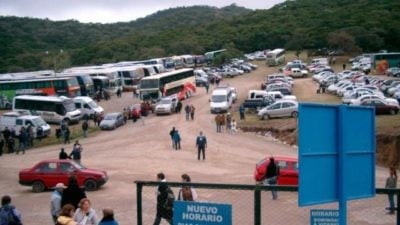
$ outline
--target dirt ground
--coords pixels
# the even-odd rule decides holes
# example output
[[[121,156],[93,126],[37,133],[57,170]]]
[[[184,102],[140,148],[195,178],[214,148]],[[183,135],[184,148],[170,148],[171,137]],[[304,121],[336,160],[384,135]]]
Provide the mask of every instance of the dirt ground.
[[[168,181],[180,181],[180,174],[185,173],[190,174],[194,182],[245,184],[254,184],[253,175],[255,164],[262,158],[268,155],[282,155],[297,156],[297,149],[275,141],[270,138],[251,133],[237,132],[233,134],[223,133],[217,134],[215,130],[214,117],[209,111],[209,97],[204,88],[199,88],[195,96],[183,102],[183,105],[192,104],[196,107],[195,121],[185,121],[184,115],[150,116],[144,119],[145,124],[130,122],[114,131],[103,131],[84,139],[80,140],[84,149],[82,157],[82,163],[89,168],[97,168],[107,171],[110,179],[100,190],[88,193],[88,197],[92,200],[92,204],[101,219],[101,209],[106,206],[114,208],[116,215],[121,225],[131,225],[136,223],[136,193],[135,180],[155,180],[155,175],[161,171],[165,173]],[[25,224],[32,225],[38,225],[51,224],[51,218],[49,214],[49,203],[51,192],[32,193],[30,188],[18,184],[18,171],[23,168],[31,167],[40,160],[58,157],[59,149],[63,146],[68,152],[72,150],[72,145],[63,145],[59,144],[30,150],[24,155],[5,155],[0,158],[0,195],[9,194],[13,198],[13,202],[22,213]],[[227,83],[237,88],[241,99],[246,98],[248,89],[258,89],[267,74],[273,73],[277,69],[262,66],[254,72],[230,79],[225,79],[220,83]],[[125,107],[137,101],[130,93],[124,93],[122,98],[106,102],[100,102],[107,112],[120,111]],[[195,139],[199,131],[203,131],[209,141],[205,161],[198,161],[195,146]],[[179,130],[182,138],[182,150],[178,151],[172,150],[168,131],[174,126]],[[378,167],[377,180],[378,186],[382,186],[387,171]],[[305,82],[309,85],[313,85],[310,80],[296,80],[296,86]]]

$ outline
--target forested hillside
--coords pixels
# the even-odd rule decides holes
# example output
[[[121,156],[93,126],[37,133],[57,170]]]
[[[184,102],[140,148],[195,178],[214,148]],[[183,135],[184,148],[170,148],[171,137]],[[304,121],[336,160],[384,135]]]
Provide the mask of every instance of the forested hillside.
[[[54,63],[60,68],[72,65],[82,65],[131,60],[137,60],[156,57],[183,54],[201,54],[207,51],[226,47],[231,55],[268,48],[283,47],[294,50],[328,47],[342,50],[346,52],[369,52],[384,49],[391,51],[400,51],[400,0],[293,0],[279,4],[268,10],[250,10],[233,5],[219,9],[205,6],[183,7],[165,10],[132,22],[109,24],[85,24],[74,21],[55,22],[47,20],[11,17],[0,17],[0,72],[33,70],[55,68]]]

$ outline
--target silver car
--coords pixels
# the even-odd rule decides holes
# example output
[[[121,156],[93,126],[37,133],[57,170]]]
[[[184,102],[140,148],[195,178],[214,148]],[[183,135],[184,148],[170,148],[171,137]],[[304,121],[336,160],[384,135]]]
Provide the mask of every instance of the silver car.
[[[100,122],[100,127],[102,130],[109,129],[109,130],[114,129],[125,124],[125,121],[123,117],[122,113],[118,112],[112,112],[114,113],[109,113],[105,115],[104,119]]]
[[[267,119],[277,117],[292,117],[296,118],[298,115],[298,103],[297,101],[289,100],[280,100],[260,110],[258,113],[259,118],[263,120],[263,119]]]
[[[178,99],[175,97],[165,97],[158,102],[155,107],[155,112],[157,115],[164,114],[171,114],[176,111],[175,110],[178,102]]]

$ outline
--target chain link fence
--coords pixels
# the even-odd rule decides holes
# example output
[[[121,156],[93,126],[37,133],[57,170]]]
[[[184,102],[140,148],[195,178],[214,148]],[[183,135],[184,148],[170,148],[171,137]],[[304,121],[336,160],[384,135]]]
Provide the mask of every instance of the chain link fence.
[[[191,183],[191,187],[195,189],[198,195],[197,202],[219,203],[232,205],[232,225],[283,225],[310,225],[310,209],[338,209],[338,204],[334,203],[307,207],[298,207],[298,198],[297,187],[281,186],[276,187],[278,194],[278,200],[273,200],[271,195],[270,186],[250,185],[207,184],[201,183]],[[389,225],[400,224],[397,214],[387,214],[388,200],[387,193],[391,191],[387,189],[377,189],[377,193],[375,197],[367,199],[348,201],[347,225]],[[155,182],[137,181],[137,211],[138,225],[152,225],[156,217],[157,187],[159,183]],[[182,183],[167,183],[171,188],[177,198]],[[396,194],[400,194],[400,189],[392,190]],[[166,220],[162,220],[161,224],[168,224]]]

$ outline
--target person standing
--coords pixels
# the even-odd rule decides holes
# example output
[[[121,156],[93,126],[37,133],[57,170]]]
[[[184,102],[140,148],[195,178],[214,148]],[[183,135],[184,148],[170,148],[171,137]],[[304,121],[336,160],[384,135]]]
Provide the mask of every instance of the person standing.
[[[221,115],[219,114],[218,113],[215,117],[216,129],[217,133],[220,133],[221,131],[221,120],[220,122],[221,118]]]
[[[75,207],[78,208],[79,202],[82,200],[80,199],[86,198],[86,194],[83,189],[79,187],[77,179],[75,176],[70,176],[69,179],[68,187],[64,189],[63,194],[62,192],[61,206],[66,206],[64,205],[70,204]]]
[[[74,221],[75,221],[80,225],[98,225],[98,220],[97,215],[95,211],[91,206],[91,203],[89,199],[88,198],[84,198],[80,200],[79,205],[79,209],[78,207],[74,214]]]
[[[266,171],[264,183],[266,185],[276,185],[279,174],[279,168],[275,162],[274,158],[272,157],[270,157],[269,162],[266,168]],[[271,190],[273,200],[276,200],[278,196],[277,197],[277,192],[273,187]]]
[[[237,130],[237,124],[235,120],[236,119],[232,119],[231,126],[231,130],[236,132]]]
[[[11,133],[8,127],[5,127],[5,130],[1,133],[3,133],[4,140],[7,142],[8,141],[10,136],[11,136]],[[8,147],[8,143],[6,143],[7,145]]]
[[[245,120],[245,109],[242,103],[239,108],[240,118],[240,120]]]
[[[204,161],[205,159],[205,150],[207,146],[207,140],[205,136],[204,136],[202,131],[201,130],[198,137],[197,135],[196,142],[196,146],[198,149],[198,160],[200,160],[200,154],[202,154],[202,157]]]
[[[56,223],[61,211],[61,202],[62,194],[63,190],[67,187],[62,183],[57,183],[55,187],[53,188],[55,189],[53,193],[52,193],[50,205],[50,212],[54,223]]]
[[[179,114],[181,113],[182,105],[181,101],[178,100],[176,108],[176,113],[180,113]]]
[[[59,158],[60,160],[64,160],[69,158],[68,154],[65,152],[64,148],[61,148],[61,150],[59,154]]]
[[[209,84],[207,81],[204,86],[205,86],[206,91],[207,95],[209,91]]]
[[[114,218],[114,213],[112,209],[110,208],[104,208],[103,211],[103,217],[99,223],[98,225],[119,225],[117,221]]]
[[[347,69],[346,68],[346,66],[345,62],[342,66],[343,70]]]
[[[81,153],[83,149],[81,145],[80,145],[78,140],[74,143],[73,149],[69,156],[71,158],[75,161],[79,163],[80,163],[81,159]]]
[[[187,201],[196,201],[197,197],[197,193],[194,188],[189,186],[189,184],[185,185],[183,185],[179,192],[178,196],[178,200]],[[183,183],[190,183],[191,181],[191,179],[189,175],[187,174],[182,174],[181,177]]]
[[[386,183],[385,188],[391,189],[395,189],[397,186],[397,173],[395,168],[393,167],[392,166],[389,170],[389,176],[386,180]],[[387,209],[389,210],[388,214],[394,214],[395,212],[395,206],[394,197],[394,193],[389,193],[388,196],[389,203],[389,207]]]
[[[189,121],[190,113],[190,106],[188,105],[186,105],[184,109],[185,111],[185,115],[186,121]]]
[[[166,180],[165,175],[162,173],[158,173],[157,176],[157,181],[161,182],[158,187],[157,192],[157,205],[156,216],[153,225],[159,225],[161,221],[162,217],[163,218],[170,224],[172,224],[172,209],[168,210],[165,208],[165,204],[168,198],[168,189],[169,189],[167,184],[165,184]]]
[[[3,152],[4,143],[5,143],[3,138],[2,138],[0,134],[0,156],[2,156]]]
[[[66,126],[64,132],[64,144],[70,143],[70,130],[68,126]]]
[[[87,136],[89,125],[87,120],[84,120],[84,122],[82,124],[83,137],[86,138]]]
[[[169,133],[172,143],[172,147],[174,150],[175,146],[174,135],[176,131],[175,127],[173,127]]]
[[[16,154],[20,154],[19,153],[21,150],[23,154],[25,154],[26,142],[26,131],[24,127],[21,127],[19,136],[18,137],[19,145],[17,149],[16,150]]]
[[[181,149],[181,144],[180,146],[181,138],[178,130],[175,130],[175,131],[172,138],[174,142],[175,148],[175,150]]]
[[[13,137],[11,136],[9,136],[8,140],[7,138],[8,153],[14,153],[14,148],[15,142]]]
[[[221,132],[222,132],[223,128],[224,130],[226,119],[225,118],[225,114],[221,114],[220,118]]]
[[[16,208],[16,207],[11,204],[11,197],[8,195],[4,195],[1,200],[0,217],[0,219],[1,225],[5,224],[6,225],[13,224],[18,225],[22,225],[22,219],[21,214]]]
[[[120,98],[122,97],[122,92],[120,88],[119,87],[116,93],[117,97]]]
[[[226,118],[226,131],[230,133],[231,131],[231,123],[232,117],[230,113],[231,112],[228,112]]]
[[[194,120],[195,108],[192,104],[190,107],[190,114],[191,120]]]

